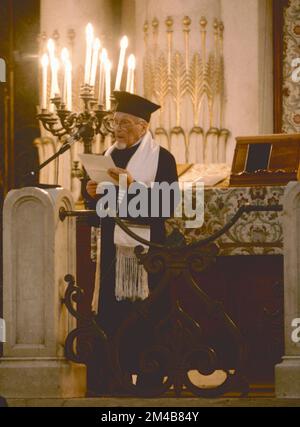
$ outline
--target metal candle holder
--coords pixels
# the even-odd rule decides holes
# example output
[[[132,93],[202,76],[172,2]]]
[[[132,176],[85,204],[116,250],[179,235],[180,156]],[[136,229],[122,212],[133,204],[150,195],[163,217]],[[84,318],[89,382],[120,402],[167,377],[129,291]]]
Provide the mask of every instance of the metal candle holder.
[[[80,133],[80,138],[83,142],[84,146],[84,153],[88,154],[92,153],[92,143],[96,134],[101,134],[103,137],[110,133],[113,133],[112,121],[115,104],[115,98],[111,95],[111,100],[112,110],[105,110],[103,105],[97,104],[97,100],[94,95],[94,87],[87,84],[81,85],[80,98],[83,102],[83,111],[78,113],[67,110],[65,103],[62,102],[61,96],[57,95],[50,100],[55,106],[56,112],[50,112],[46,109],[42,109],[41,113],[36,116],[42,123],[44,128],[54,136],[60,138],[66,135],[74,135]],[[82,171],[78,168],[78,162],[74,162],[74,167],[71,174],[81,180],[81,192],[85,206],[89,207],[89,199],[86,197],[85,186],[87,179],[87,174],[84,167]],[[63,145],[60,151],[42,165],[47,164],[65,151]],[[67,149],[70,147],[64,147]]]
[[[113,133],[111,122],[115,103],[114,97],[111,97],[112,105],[112,110],[105,110],[103,105],[97,104],[97,100],[94,95],[94,87],[87,84],[81,85],[80,99],[82,99],[84,107],[82,112],[77,113],[67,110],[65,105],[62,101],[61,96],[57,95],[49,100],[56,106],[56,112],[52,113],[46,109],[42,109],[41,113],[36,116],[42,123],[44,128],[54,136],[60,138],[65,135],[74,133],[75,132],[83,127],[86,129],[82,136],[84,147],[84,153],[92,153],[92,141],[97,134],[104,136],[109,133]]]

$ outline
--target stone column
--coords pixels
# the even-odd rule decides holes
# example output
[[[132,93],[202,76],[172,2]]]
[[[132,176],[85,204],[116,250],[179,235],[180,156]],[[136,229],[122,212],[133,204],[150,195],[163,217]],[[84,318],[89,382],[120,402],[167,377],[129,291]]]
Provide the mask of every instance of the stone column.
[[[74,320],[70,318],[62,300],[65,289],[64,277],[66,273],[76,274],[76,246],[75,221],[70,218],[64,222],[60,221],[58,215],[61,206],[69,210],[74,209],[72,197],[69,191],[62,189],[45,190],[30,187],[10,191],[5,200],[3,213],[4,295],[4,319],[6,323],[6,343],[4,343],[4,357],[0,359],[0,393],[7,398],[20,397],[84,397],[86,376],[85,366],[72,364],[64,358],[64,341],[69,331],[74,328]]]
[[[300,319],[300,220],[300,182],[290,182],[285,189],[284,202],[283,229],[284,235],[284,292],[285,354],[281,363],[277,365],[275,369],[276,391],[276,397],[300,398],[300,342],[297,343],[293,341],[292,333],[296,329],[292,325],[293,319]]]

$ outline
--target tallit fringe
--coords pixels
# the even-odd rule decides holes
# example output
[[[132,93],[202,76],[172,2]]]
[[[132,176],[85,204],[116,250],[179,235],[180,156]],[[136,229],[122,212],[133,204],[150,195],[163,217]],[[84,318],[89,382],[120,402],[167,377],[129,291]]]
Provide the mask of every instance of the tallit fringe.
[[[134,252],[134,247],[129,247],[116,245],[116,274],[115,295],[117,300],[120,301],[126,299],[133,301],[140,299],[144,300],[149,296],[148,275],[142,264],[138,264],[138,260]]]

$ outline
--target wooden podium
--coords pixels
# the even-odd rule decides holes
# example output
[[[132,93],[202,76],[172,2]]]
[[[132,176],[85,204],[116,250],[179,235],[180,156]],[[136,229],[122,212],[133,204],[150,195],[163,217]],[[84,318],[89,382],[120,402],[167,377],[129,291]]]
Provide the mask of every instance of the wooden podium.
[[[230,186],[243,186],[276,185],[285,185],[290,181],[300,180],[300,134],[275,134],[271,135],[249,136],[236,138],[237,142],[235,150],[230,179]]]

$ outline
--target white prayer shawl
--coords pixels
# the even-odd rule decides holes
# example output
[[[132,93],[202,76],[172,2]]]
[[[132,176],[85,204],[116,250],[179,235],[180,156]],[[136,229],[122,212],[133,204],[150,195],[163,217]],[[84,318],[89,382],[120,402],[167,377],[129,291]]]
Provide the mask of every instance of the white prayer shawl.
[[[147,273],[143,266],[139,264],[134,252],[134,248],[138,245],[142,245],[146,250],[149,248],[131,237],[116,224],[114,234],[114,242],[116,246],[116,273],[115,296],[118,301],[125,299],[134,300],[147,298],[149,294],[148,281]],[[147,131],[138,148],[129,161],[126,168],[132,176],[134,180],[143,183],[149,188],[154,181],[157,172],[160,146],[153,140],[151,133]],[[146,240],[150,241],[150,226],[137,227],[139,226],[128,227],[136,234]],[[118,146],[116,142],[105,152],[105,156],[110,155],[113,150]],[[119,201],[123,198],[121,188],[119,191]]]

